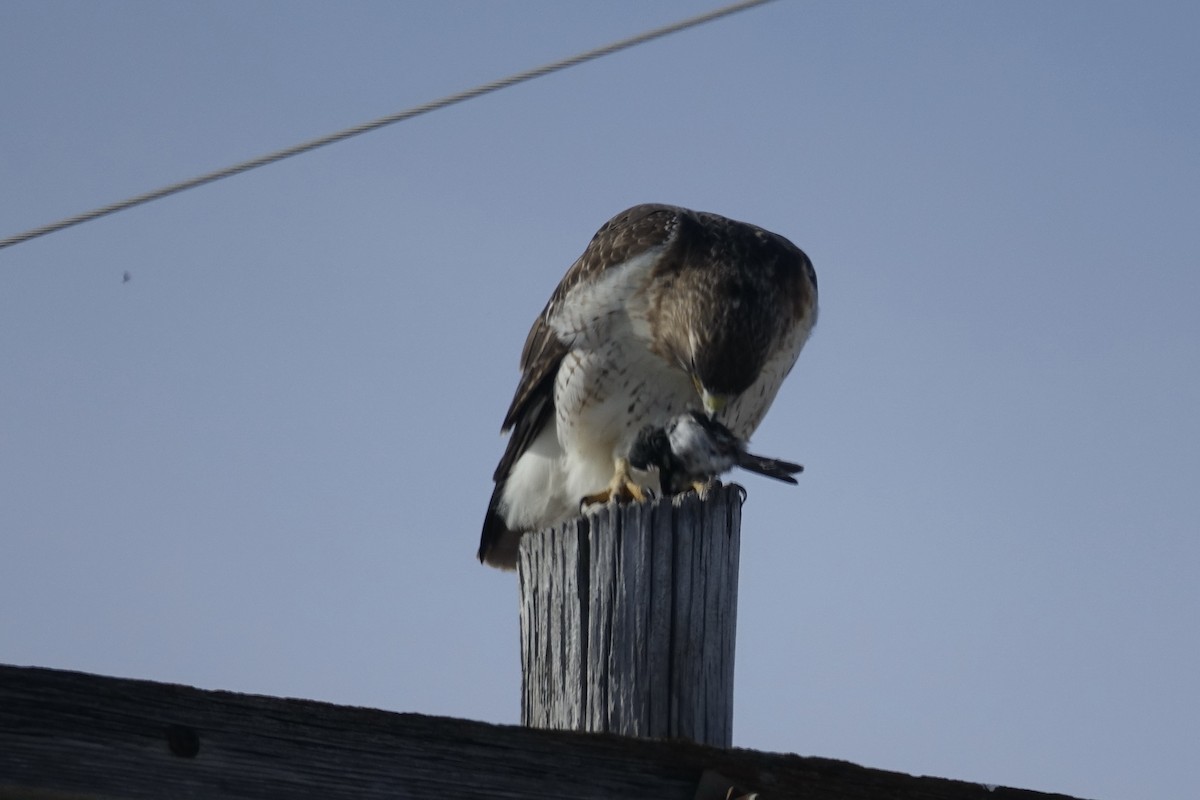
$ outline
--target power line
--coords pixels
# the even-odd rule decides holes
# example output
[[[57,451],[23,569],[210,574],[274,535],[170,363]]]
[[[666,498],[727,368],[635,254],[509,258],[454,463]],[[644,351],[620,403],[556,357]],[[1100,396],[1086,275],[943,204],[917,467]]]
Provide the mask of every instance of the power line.
[[[229,177],[433,111],[606,56],[665,36],[768,3],[773,0],[742,0],[717,9],[657,28],[557,61],[503,78],[383,117],[289,147],[187,180],[179,182],[18,234],[0,240],[0,249],[8,247],[73,226]]]

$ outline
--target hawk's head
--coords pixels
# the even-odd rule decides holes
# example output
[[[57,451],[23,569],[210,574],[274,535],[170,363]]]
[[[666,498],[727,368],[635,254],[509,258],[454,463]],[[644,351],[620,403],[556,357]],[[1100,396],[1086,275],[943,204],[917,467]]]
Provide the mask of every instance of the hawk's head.
[[[692,380],[707,414],[715,414],[757,382],[771,358],[787,347],[789,340],[800,327],[807,333],[815,315],[816,288],[814,272],[806,255],[784,238],[754,226],[696,212],[683,212],[678,215],[678,247],[665,253],[654,269],[655,285],[650,291],[648,318],[659,354],[680,365]]]

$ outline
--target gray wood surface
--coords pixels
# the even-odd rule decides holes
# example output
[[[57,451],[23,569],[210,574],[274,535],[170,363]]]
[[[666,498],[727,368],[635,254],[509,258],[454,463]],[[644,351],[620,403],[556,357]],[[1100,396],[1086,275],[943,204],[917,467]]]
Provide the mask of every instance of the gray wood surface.
[[[605,799],[716,800],[725,796],[713,773],[768,800],[791,797],[830,800],[1050,800],[1051,795],[866,769],[840,761],[596,734],[562,732],[233,693],[63,671],[0,665],[0,799],[139,800],[145,798],[207,798],[287,800],[371,800],[419,798]],[[698,792],[706,772],[708,787]]]
[[[658,738],[682,738],[724,748],[732,743],[734,656],[742,489],[737,485],[716,486],[702,502],[693,492],[656,503],[605,506],[590,516],[522,537],[518,562],[521,602],[522,722],[533,727],[589,731]]]

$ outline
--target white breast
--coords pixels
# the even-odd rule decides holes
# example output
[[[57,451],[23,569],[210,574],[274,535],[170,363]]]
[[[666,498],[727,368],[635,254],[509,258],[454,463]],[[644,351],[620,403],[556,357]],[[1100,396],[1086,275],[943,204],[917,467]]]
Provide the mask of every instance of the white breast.
[[[699,407],[699,400],[690,380],[682,371],[649,352],[629,328],[628,322],[621,322],[622,330],[594,350],[574,350],[565,360],[556,380],[557,433],[565,455],[566,489],[579,497],[602,491],[612,479],[617,458],[624,456],[639,430],[647,424],[664,425],[670,418],[687,409]]]

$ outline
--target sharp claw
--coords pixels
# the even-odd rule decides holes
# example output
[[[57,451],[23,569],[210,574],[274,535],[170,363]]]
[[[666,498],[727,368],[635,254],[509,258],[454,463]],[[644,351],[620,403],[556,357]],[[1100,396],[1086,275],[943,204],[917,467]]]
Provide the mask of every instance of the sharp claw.
[[[631,480],[628,472],[629,466],[627,462],[623,460],[617,463],[613,479],[604,490],[595,494],[586,496],[581,500],[581,507],[594,504],[604,504],[614,500],[620,503],[636,502],[641,503],[648,499],[648,493],[640,486]]]
[[[608,488],[601,492],[583,497],[581,501],[581,509],[586,506],[607,503],[612,497],[612,493]]]
[[[709,492],[721,485],[721,481],[714,476],[704,481],[695,481],[691,486],[701,500],[705,500]]]

